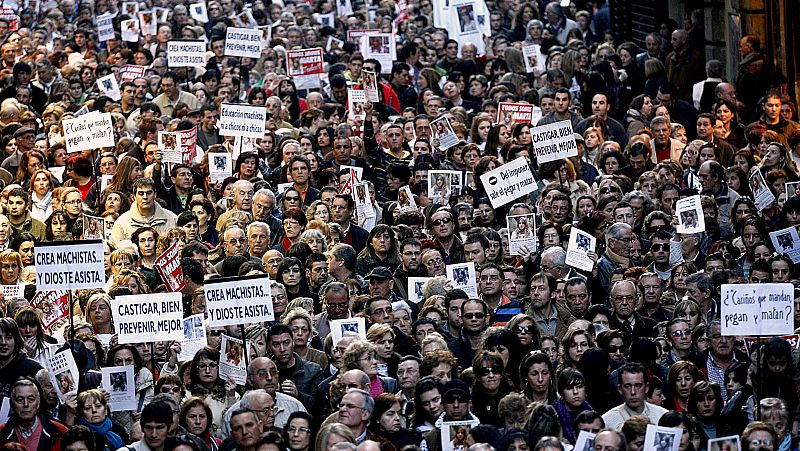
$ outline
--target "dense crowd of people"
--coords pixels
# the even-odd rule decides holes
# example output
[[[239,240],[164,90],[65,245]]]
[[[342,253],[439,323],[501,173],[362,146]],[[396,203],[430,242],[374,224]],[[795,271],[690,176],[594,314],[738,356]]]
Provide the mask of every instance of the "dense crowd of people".
[[[720,297],[722,284],[792,283],[800,301],[800,274],[791,237],[774,242],[769,232],[800,226],[800,132],[796,107],[756,36],[741,38],[737,73],[725,74],[726,63],[706,58],[702,13],[692,11],[683,25],[667,20],[645,38],[645,48],[614,37],[608,1],[487,0],[458,10],[461,28],[482,41],[448,34],[432,0],[314,2],[209,0],[203,22],[196,4],[159,0],[115,3],[108,1],[9,2],[0,18],[0,278],[3,306],[0,322],[0,450],[507,451],[570,451],[583,430],[596,435],[584,448],[602,451],[662,450],[644,440],[649,425],[683,429],[678,451],[718,451],[708,440],[739,435],[743,451],[797,450],[800,430],[800,361],[796,335],[759,341],[722,334]],[[169,291],[156,259],[178,243],[184,316],[204,315],[207,344],[185,359],[181,342],[119,344],[112,305],[117,297]],[[105,287],[73,292],[65,313],[51,322],[54,305],[36,289],[36,245],[87,239],[99,233],[106,247]],[[204,284],[211,279],[268,274],[274,322],[209,327]],[[536,191],[495,207],[480,176],[524,156],[536,178]],[[87,113],[111,113],[115,146],[68,153],[63,123]],[[219,134],[221,103],[265,107],[264,136],[250,139]],[[539,125],[570,121],[578,154],[540,164],[532,137]],[[321,88],[300,89],[286,70],[288,50],[324,48]],[[260,59],[225,56],[226,29],[252,23],[269,31]],[[103,368],[133,366],[136,410],[111,409]],[[393,34],[397,58],[386,68],[346,34],[364,28]],[[178,39],[207,42],[206,66],[169,68],[168,42]],[[221,373],[224,335],[247,341],[244,385]],[[196,131],[196,144],[182,163],[167,162],[160,132]],[[566,263],[572,228],[596,239],[588,271]],[[365,102],[359,119],[348,114],[348,91],[364,89],[364,75],[377,74],[378,102]],[[80,374],[75,388],[48,373],[48,361],[58,352],[71,352]],[[704,230],[678,234],[677,226],[696,226],[698,217],[677,218],[676,202],[699,194]],[[535,104],[533,122],[500,122],[497,113],[501,103]],[[142,66],[142,74],[119,82],[119,101],[98,80],[127,66]],[[156,33],[131,37],[128,20],[157,17]],[[212,179],[220,154],[232,155],[230,177]],[[450,126],[458,142],[446,146],[430,124]],[[97,28],[99,17],[112,18],[114,34],[101,42]],[[448,277],[450,266],[472,262],[476,275]],[[331,330],[350,318],[363,318],[363,330]],[[532,45],[542,67],[524,62]],[[793,327],[800,326],[796,300]],[[346,2],[354,13],[339,14]]]

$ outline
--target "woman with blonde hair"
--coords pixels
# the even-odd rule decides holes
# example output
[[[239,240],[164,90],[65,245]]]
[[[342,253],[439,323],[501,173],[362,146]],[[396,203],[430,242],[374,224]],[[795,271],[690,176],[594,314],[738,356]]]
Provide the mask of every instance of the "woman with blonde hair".
[[[355,369],[363,371],[370,379],[370,394],[373,398],[384,392],[392,393],[396,393],[398,388],[397,382],[394,378],[379,376],[379,361],[377,348],[373,343],[363,340],[355,341],[348,345],[342,357],[343,361],[341,371],[347,371]]]
[[[582,155],[583,160],[597,167],[602,153],[601,149],[605,141],[604,133],[603,130],[597,127],[588,127],[583,134],[585,149]]]
[[[55,183],[53,176],[47,169],[39,169],[34,171],[30,179],[29,190],[31,197],[31,217],[44,223],[53,211],[53,190]]]
[[[288,311],[282,319],[282,323],[290,328],[294,341],[294,350],[303,360],[317,363],[322,368],[327,368],[328,363],[328,359],[325,353],[311,347],[310,343],[315,333],[312,317],[307,311],[301,308],[296,308]]]
[[[17,251],[6,249],[0,253],[0,281],[4,285],[25,285],[20,278],[20,273],[24,265],[21,256]]]
[[[315,447],[315,451],[329,451],[335,444],[343,442],[350,443],[356,446],[356,439],[351,429],[343,424],[336,422],[323,426],[316,438]]]
[[[110,302],[112,298],[104,293],[96,293],[90,297],[86,304],[83,315],[86,320],[92,324],[92,329],[95,334],[115,334]]]
[[[375,345],[377,350],[377,356],[379,363],[379,373],[383,376],[388,376],[392,374],[396,374],[397,367],[399,363],[399,355],[394,352],[396,335],[392,326],[385,324],[373,324],[367,331],[367,340]]]

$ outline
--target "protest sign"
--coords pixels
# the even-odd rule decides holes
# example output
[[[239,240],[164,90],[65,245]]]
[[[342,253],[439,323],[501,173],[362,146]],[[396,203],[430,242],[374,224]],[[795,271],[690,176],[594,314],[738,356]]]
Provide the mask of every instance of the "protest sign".
[[[348,92],[348,116],[354,120],[363,120],[365,117],[364,104],[367,102],[364,90],[349,89]]]
[[[310,49],[290,50],[286,52],[287,64],[287,71],[288,75],[294,78],[297,89],[307,89],[320,87],[320,78],[319,74],[323,73],[323,49],[320,47]]]
[[[196,126],[189,130],[178,131],[180,138],[180,145],[184,164],[192,164],[193,160],[197,157],[197,126]]]
[[[357,336],[361,339],[366,340],[366,329],[365,318],[361,317],[354,317],[350,318],[337,320],[330,320],[330,326],[333,345],[336,345],[340,339],[346,336]]]
[[[207,281],[204,287],[205,291],[207,309],[210,327],[256,323],[274,320],[274,315],[269,277],[264,274],[244,277],[215,279]]]
[[[110,394],[109,407],[115,411],[135,411],[138,407],[136,397],[136,385],[134,377],[134,368],[132,364],[123,366],[101,367],[102,376],[101,377],[103,389]]]
[[[530,214],[507,216],[507,229],[509,232],[509,255],[513,255],[518,256],[522,255],[523,248],[527,248],[527,252],[534,252],[537,248],[537,240],[535,222],[536,216],[534,212]]]
[[[396,41],[394,33],[376,33],[367,35],[361,37],[359,42],[362,55],[364,55],[366,59],[373,58],[379,61],[381,65],[381,73],[390,75],[393,63],[396,59]]]
[[[596,237],[572,226],[570,234],[566,258],[566,264],[584,271],[592,271],[595,262],[588,254],[595,251],[596,247]]]
[[[523,156],[510,162],[480,176],[480,180],[494,208],[498,208],[538,189],[537,185],[527,161]]]
[[[557,122],[538,126],[531,130],[531,139],[537,156],[537,160],[539,164],[566,158],[578,155],[578,152],[571,121],[565,120]]]
[[[222,136],[235,136],[239,135],[256,138],[262,138],[265,134],[267,114],[266,107],[240,104],[226,104],[222,103],[220,107],[220,117],[218,122],[219,134]]]
[[[365,92],[366,100],[372,102],[379,102],[379,97],[377,83],[377,77],[375,73],[370,71],[362,71],[363,85],[363,89]]]
[[[184,278],[182,268],[180,264],[180,251],[179,242],[175,241],[171,246],[155,259],[154,265],[166,287],[168,292],[180,292],[184,286]]]
[[[428,176],[428,196],[433,204],[447,205],[451,198],[456,198],[460,193],[462,185],[461,171],[437,170],[430,170]]]
[[[126,296],[118,296],[111,300],[111,309],[119,344],[179,340],[183,339],[183,306],[181,293],[154,293]]]
[[[119,86],[116,77],[113,73],[108,75],[97,79],[97,85],[101,93],[115,101],[121,100],[121,94]]]
[[[422,291],[422,287],[424,283],[431,279],[431,277],[408,277],[407,298],[412,302],[419,305],[423,305],[425,299]]]
[[[113,122],[110,113],[89,112],[90,113],[71,119],[67,119],[63,121],[64,136],[68,153],[72,153],[104,147],[115,147],[115,142],[113,128]]]
[[[66,402],[68,393],[77,391],[79,374],[77,366],[72,353],[70,349],[66,349],[47,358],[45,363],[52,383],[57,392],[59,398],[62,402]]]
[[[203,67],[207,64],[205,52],[206,50],[206,43],[202,41],[168,41],[167,46],[167,51],[168,67],[172,68],[179,67]]]
[[[578,435],[576,440],[575,447],[572,449],[575,451],[592,451],[593,447],[594,441],[596,434],[585,430],[581,430]]]
[[[767,283],[765,284],[723,284],[721,291],[721,333],[725,336],[753,335],[760,336],[791,335],[794,331],[794,286],[789,283]]]
[[[755,170],[749,178],[749,182],[756,206],[760,211],[768,208],[775,202],[775,197],[771,190],[766,183],[762,174],[761,171]]]
[[[6,397],[2,397],[2,403],[0,403],[0,422],[6,423],[11,416],[10,398]]]
[[[353,14],[353,9],[351,0],[338,0],[334,3],[336,3],[337,12],[339,16],[349,16]],[[352,31],[357,31],[356,29]]]
[[[121,84],[127,81],[133,81],[139,77],[143,77],[145,72],[146,68],[145,66],[133,65],[125,65],[118,69],[119,80]]]
[[[769,232],[769,235],[774,247],[777,252],[788,254],[794,263],[800,263],[800,237],[798,234],[797,229],[793,226],[777,231]]]
[[[644,447],[644,451],[678,451],[680,447],[682,437],[684,432],[684,428],[675,428],[659,426],[648,424],[646,430]]]
[[[468,438],[470,435],[471,428],[478,426],[481,422],[477,420],[451,421],[445,421],[441,423],[440,432],[441,430],[441,451],[465,451],[469,446]]]
[[[501,102],[498,106],[496,122],[499,124],[504,125],[510,129],[515,123],[522,123],[533,124],[534,111],[537,107],[531,104],[519,103]]]
[[[360,29],[356,30],[348,30],[346,34],[346,38],[348,42],[359,43],[362,36],[367,36],[381,33],[381,29]]]
[[[708,439],[708,442],[706,450],[709,451],[741,451],[741,443],[739,435],[733,435],[729,436],[712,439]]]
[[[134,1],[123,1],[122,4],[122,13],[129,16],[133,17],[137,16],[139,10],[139,6],[138,2]]]
[[[678,220],[676,231],[682,234],[691,234],[705,232],[705,222],[701,203],[700,199],[700,195],[695,195],[687,198],[679,199],[676,204],[675,209]]]
[[[38,291],[34,297],[30,302],[30,305],[42,311],[42,323],[45,329],[53,329],[56,324],[68,315],[69,293],[67,290],[57,290],[55,291]]]
[[[252,14],[252,8],[248,7],[245,7],[244,11],[235,16],[234,24],[239,26],[243,28],[254,29],[258,29],[258,23],[254,18]]]
[[[189,5],[189,9],[190,15],[193,19],[201,23],[205,23],[208,22],[207,7],[204,1],[199,3],[193,3]]]
[[[183,163],[182,147],[180,142],[181,138],[180,132],[174,132],[158,131],[158,147],[162,152],[162,162],[169,163],[177,163],[175,164]]]
[[[245,385],[247,373],[245,365],[245,351],[243,341],[224,334],[221,337],[221,347],[219,367],[219,376],[224,380],[230,379],[238,385]]]
[[[353,196],[356,208],[356,215],[359,219],[374,218],[376,214],[375,213],[370,194],[366,182],[354,184],[354,188],[355,196]]]
[[[155,36],[157,31],[157,21],[155,11],[141,11],[138,13],[138,17],[141,28],[142,34],[145,36]]]
[[[344,41],[343,41],[332,36],[329,36],[326,45],[326,52],[330,52],[343,49]]]
[[[138,43],[140,34],[140,30],[139,23],[138,19],[128,19],[120,22],[121,30],[121,36],[123,41],[128,42]]]
[[[262,39],[263,35],[261,30],[257,29],[228,27],[226,31],[224,54],[226,56],[248,57],[256,59],[261,58],[262,44]]]
[[[102,217],[92,216],[87,214],[83,214],[83,239],[88,240],[93,240],[97,239],[101,240],[105,239],[105,219]]]
[[[5,19],[8,23],[8,31],[15,31],[19,29],[20,18],[13,8],[3,7],[5,8],[0,8],[0,18]]]
[[[431,133],[431,140],[437,140],[438,146],[441,150],[446,150],[458,144],[459,140],[453,129],[447,116],[443,116],[437,119],[436,119],[430,123]]]
[[[417,210],[417,205],[410,188],[407,184],[399,189],[398,194],[398,206],[401,210],[401,212],[408,211],[413,211]]]
[[[191,360],[198,351],[207,345],[206,329],[204,323],[204,314],[193,315],[184,319],[183,331],[184,333],[184,338],[181,342],[181,350],[178,356],[179,361]]]
[[[113,26],[113,16],[109,13],[105,13],[96,17],[98,38],[99,42],[104,42],[115,38],[115,32]]]
[[[462,263],[449,265],[446,266],[446,276],[453,284],[453,288],[463,289],[468,294],[470,298],[477,298],[478,296],[477,281],[475,263],[473,262]]]
[[[86,240],[88,241],[45,242],[35,245],[36,286],[39,291],[52,290],[103,288],[105,284],[104,248],[102,240]]]
[[[525,68],[527,73],[534,73],[538,70],[540,73],[544,73],[546,69],[545,65],[546,61],[546,56],[541,53],[541,47],[537,44],[522,46],[524,64],[525,62]]]
[[[800,180],[795,182],[789,182],[785,183],[786,200],[796,197],[800,197]]]
[[[3,296],[6,301],[13,299],[20,298],[24,298],[23,291],[24,285],[20,285],[14,284],[16,285],[0,285],[0,290],[2,290]]]
[[[744,343],[749,355],[753,348],[754,344],[767,341],[773,337],[760,337],[748,336],[743,338]],[[792,349],[800,349],[800,334],[794,334],[790,335],[785,335],[778,337],[790,344]]]

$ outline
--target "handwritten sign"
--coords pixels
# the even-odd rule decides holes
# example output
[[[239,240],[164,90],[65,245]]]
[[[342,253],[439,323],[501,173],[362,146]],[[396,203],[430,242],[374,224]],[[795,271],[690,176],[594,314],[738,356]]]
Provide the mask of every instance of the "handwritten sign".
[[[524,157],[520,157],[506,164],[486,173],[481,175],[480,180],[489,197],[491,203],[494,208],[498,208],[538,189],[537,185],[527,161]]]
[[[565,120],[536,127],[531,130],[532,141],[537,157],[539,164],[566,158],[577,155],[578,153],[571,121]]]
[[[262,41],[263,35],[262,30],[245,28],[228,27],[226,33],[224,55],[229,56],[249,57],[258,59],[261,55],[262,49]]]
[[[167,46],[168,67],[204,67],[206,64],[206,58],[205,54],[206,48],[206,43],[202,41],[168,41]]]
[[[88,289],[93,288],[103,288],[106,282],[105,275],[103,242],[99,240],[39,243],[35,246],[36,284],[38,290]]]
[[[155,293],[151,294],[141,294],[133,296],[118,296],[110,301],[115,326],[120,344],[133,343],[142,343],[160,341],[180,340],[184,339],[183,328],[183,306],[181,293]]]
[[[760,336],[791,335],[794,330],[794,288],[792,284],[786,283],[770,283],[766,284],[723,284],[721,292],[721,333],[725,336],[755,335]]]
[[[219,130],[219,134],[223,136],[245,136],[255,138],[262,138],[265,132],[267,111],[265,107],[236,104],[222,104],[220,108],[220,118],[218,124]]]
[[[63,120],[64,137],[66,142],[68,153],[72,153],[104,147],[114,147],[115,143],[112,118],[110,113],[91,112],[86,114],[72,119]]]

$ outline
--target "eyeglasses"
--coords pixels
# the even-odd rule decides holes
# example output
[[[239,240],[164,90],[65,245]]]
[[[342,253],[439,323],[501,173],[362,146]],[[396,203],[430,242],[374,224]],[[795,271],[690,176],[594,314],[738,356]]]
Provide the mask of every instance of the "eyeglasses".
[[[464,314],[461,316],[465,319],[476,319],[480,320],[485,318],[485,314],[483,313],[466,313],[468,314]]]
[[[364,410],[361,406],[353,405],[355,404],[345,403],[340,403],[338,406],[339,409],[344,409],[348,410],[357,409]]]
[[[601,189],[599,190],[600,194],[614,193],[615,192],[619,193],[620,191],[620,189],[614,186],[609,186]]]
[[[230,245],[243,244],[247,242],[247,239],[245,238],[242,238],[238,239],[231,239],[226,242]]]
[[[488,367],[484,367],[480,368],[480,372],[479,372],[481,376],[487,376],[492,374],[497,375],[501,374],[501,370],[499,366],[495,365],[494,366]]]
[[[278,409],[274,405],[270,407],[266,407],[260,410],[263,413],[267,415],[274,415]]]
[[[176,393],[180,393],[182,392],[182,388],[178,386],[171,386],[173,387],[163,386],[165,387],[161,387],[160,393],[171,393],[169,392]]]
[[[669,250],[669,243],[660,243],[658,244],[652,244],[651,249],[655,252],[667,250]]]
[[[202,363],[198,365],[198,370],[203,371],[209,370],[213,370],[218,368],[219,364],[215,362],[213,362],[209,364],[204,364]]]
[[[329,309],[334,310],[346,310],[348,307],[348,303],[328,303],[327,305]]]
[[[684,330],[676,330],[671,333],[672,337],[677,337],[690,336],[691,332],[687,329],[682,329]]]
[[[79,200],[74,200],[70,201],[64,201],[63,203],[67,205],[77,205],[81,203],[83,201]]]
[[[300,435],[305,435],[310,433],[312,431],[308,428],[304,427],[294,428],[296,427],[291,427],[287,429],[288,434],[295,435],[295,434]]]
[[[294,202],[298,202],[300,201],[300,197],[296,196],[292,196],[292,197],[287,196],[283,198],[285,201]]]
[[[519,326],[515,326],[513,331],[518,334],[523,334],[527,335],[533,333],[533,326],[521,326],[517,325]]]
[[[431,225],[436,226],[441,226],[447,224],[449,224],[453,220],[449,217],[446,217],[432,221]]]

